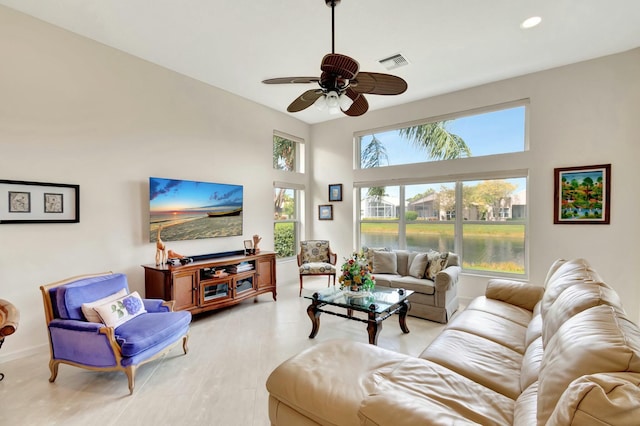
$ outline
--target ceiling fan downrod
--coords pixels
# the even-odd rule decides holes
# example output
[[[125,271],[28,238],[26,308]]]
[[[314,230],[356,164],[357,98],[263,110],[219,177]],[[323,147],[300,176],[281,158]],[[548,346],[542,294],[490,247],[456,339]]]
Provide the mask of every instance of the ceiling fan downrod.
[[[335,6],[340,3],[341,0],[325,0],[326,5],[332,9],[332,53],[335,53]]]

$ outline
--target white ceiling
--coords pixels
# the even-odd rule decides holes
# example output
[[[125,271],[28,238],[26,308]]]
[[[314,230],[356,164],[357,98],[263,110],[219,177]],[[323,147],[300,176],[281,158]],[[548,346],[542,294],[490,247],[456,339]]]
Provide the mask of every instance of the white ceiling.
[[[336,8],[336,52],[351,56],[360,62],[361,70],[395,74],[407,80],[408,90],[400,96],[367,96],[371,110],[378,109],[507,78],[640,47],[640,0],[343,0]],[[1,0],[2,4],[76,33],[277,110],[284,111],[291,101],[313,85],[265,85],[260,82],[268,78],[291,76],[318,76],[321,58],[331,51],[331,9],[320,0]],[[317,123],[338,117],[311,107],[293,116],[308,123]],[[388,72],[377,60],[402,52],[411,64]],[[519,26],[524,19],[537,14],[544,20],[538,27],[523,31]]]

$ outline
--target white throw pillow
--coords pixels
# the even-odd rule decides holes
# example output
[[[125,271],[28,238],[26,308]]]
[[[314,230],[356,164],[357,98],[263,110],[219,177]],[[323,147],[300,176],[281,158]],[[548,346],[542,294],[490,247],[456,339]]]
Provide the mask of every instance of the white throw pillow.
[[[143,302],[137,291],[113,301],[101,305],[94,308],[105,325],[112,327],[117,327],[141,314],[146,312]]]
[[[427,253],[417,253],[411,263],[409,270],[409,275],[419,279],[424,278],[426,269],[428,264],[429,260]]]
[[[397,261],[396,252],[374,251],[373,258],[373,274],[397,274]]]
[[[127,295],[127,289],[124,288],[119,291],[115,293],[101,299],[91,302],[87,303],[83,303],[81,307],[83,313],[87,321],[99,323],[102,322],[98,314],[93,308],[118,299],[122,297]]]

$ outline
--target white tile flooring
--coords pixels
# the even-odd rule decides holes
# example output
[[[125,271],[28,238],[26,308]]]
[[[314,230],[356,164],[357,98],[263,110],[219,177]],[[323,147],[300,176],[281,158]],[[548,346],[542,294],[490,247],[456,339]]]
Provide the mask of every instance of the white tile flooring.
[[[174,348],[165,357],[138,368],[134,395],[129,395],[126,376],[119,372],[102,373],[89,371],[61,364],[56,382],[49,384],[48,351],[0,364],[0,369],[6,376],[0,384],[0,425],[178,425],[269,426],[265,382],[271,371],[283,361],[302,350],[329,339],[342,338],[367,343],[366,324],[330,315],[322,314],[319,332],[315,339],[308,339],[312,323],[305,312],[310,300],[298,297],[298,283],[290,283],[278,287],[278,301],[274,302],[269,294],[259,296],[256,303],[250,300],[228,309],[195,316],[191,328],[188,354],[183,356],[181,347]],[[408,316],[409,334],[402,334],[396,318],[386,319],[377,344],[388,349],[417,356],[442,329],[443,325]],[[306,280],[303,296],[327,285],[324,279]]]

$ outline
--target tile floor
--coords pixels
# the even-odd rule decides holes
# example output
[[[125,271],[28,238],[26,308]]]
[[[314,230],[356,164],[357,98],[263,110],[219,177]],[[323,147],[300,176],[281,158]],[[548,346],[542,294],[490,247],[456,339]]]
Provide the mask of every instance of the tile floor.
[[[251,300],[227,309],[195,316],[191,328],[188,355],[183,355],[180,347],[175,348],[162,358],[138,368],[134,395],[129,395],[126,376],[118,372],[102,373],[89,371],[61,364],[56,382],[49,384],[48,351],[0,364],[0,369],[6,376],[0,384],[0,425],[187,425],[254,426],[269,426],[265,380],[278,364],[300,351],[327,339],[342,338],[367,343],[366,324],[334,316],[323,314],[319,332],[315,339],[307,338],[312,325],[305,311],[310,300],[298,297],[298,283],[289,283],[278,287],[278,301],[274,303],[270,294],[258,296],[256,304]],[[403,335],[395,318],[386,319],[377,344],[388,349],[417,356],[442,329],[443,325],[408,316],[409,334]],[[325,286],[324,279],[306,281],[303,296]]]

